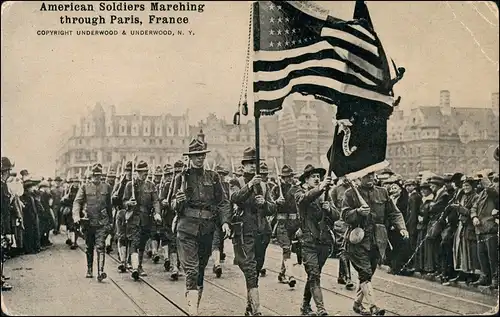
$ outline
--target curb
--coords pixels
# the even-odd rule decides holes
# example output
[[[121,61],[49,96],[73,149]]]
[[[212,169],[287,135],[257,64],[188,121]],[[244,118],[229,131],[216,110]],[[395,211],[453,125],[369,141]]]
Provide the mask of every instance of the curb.
[[[483,286],[478,286],[468,285],[464,283],[459,282],[455,282],[450,284],[451,287],[459,288],[478,293],[490,296],[493,296],[498,297],[499,295],[499,291],[497,287],[497,289],[493,289],[489,287]],[[412,278],[416,278],[430,281],[439,283],[439,281],[434,277],[424,276],[417,272],[413,275],[407,277]],[[390,270],[389,266],[385,265],[383,265],[379,268],[387,272]]]

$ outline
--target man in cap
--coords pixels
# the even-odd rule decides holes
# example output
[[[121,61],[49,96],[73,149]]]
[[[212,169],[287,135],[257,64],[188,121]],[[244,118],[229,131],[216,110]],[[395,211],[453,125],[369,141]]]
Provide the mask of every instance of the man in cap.
[[[303,186],[297,190],[294,196],[300,215],[302,242],[302,249],[304,261],[304,267],[307,274],[307,280],[304,291],[302,304],[300,310],[302,315],[313,315],[310,303],[312,297],[314,301],[317,309],[316,315],[323,316],[328,315],[325,309],[323,299],[320,280],[322,269],[330,253],[330,248],[333,242],[331,232],[334,222],[340,218],[339,212],[329,200],[328,195],[325,195],[332,184],[332,180],[330,176],[325,176],[326,170],[322,168],[316,168],[309,163],[305,168],[303,173],[299,178]],[[320,180],[324,177],[323,181]]]
[[[300,227],[300,221],[295,200],[295,193],[300,188],[293,184],[293,179],[294,173],[292,168],[287,165],[283,165],[280,176],[281,180],[280,185],[275,186],[272,191],[272,197],[276,204],[277,211],[275,228],[278,245],[282,248],[282,262],[281,271],[278,277],[279,282],[284,283],[288,283],[290,287],[294,287],[296,283],[294,276],[287,276],[286,273],[290,271],[291,265],[292,241],[295,237],[296,232]]]
[[[115,184],[116,178],[116,171],[112,168],[110,167],[106,175],[106,177],[105,182],[113,189]]]
[[[372,171],[361,178],[359,187],[350,188],[346,191],[342,211],[342,218],[350,227],[347,234],[346,252],[353,266],[358,273],[359,287],[353,308],[354,312],[364,315],[368,314],[375,315],[384,315],[386,311],[377,307],[374,297],[371,281],[380,259],[383,258],[388,243],[386,223],[395,227],[405,239],[408,235],[402,214],[395,206],[386,189],[374,185],[375,177]],[[368,302],[369,312],[362,304],[363,298]]]
[[[94,247],[96,248],[97,256],[97,265],[98,271],[97,278],[99,282],[108,277],[104,271],[105,257],[105,241],[107,234],[112,230],[112,219],[111,188],[109,184],[101,182],[102,168],[102,164],[93,164],[91,171],[91,181],[82,185],[79,189],[73,204],[73,218],[75,223],[80,223],[81,220],[80,213],[84,205],[86,205],[86,223],[80,225],[84,226],[86,246],[87,268],[86,278],[93,278]]]
[[[105,241],[106,253],[109,254],[113,251],[113,249],[112,245],[114,240],[115,234],[115,226],[117,211],[113,206],[112,211],[112,229],[108,234]],[[104,182],[108,184],[112,190],[114,188],[116,177],[116,173],[114,169],[110,167],[107,172],[104,178]]]
[[[236,204],[238,208],[233,218],[233,223],[240,222],[241,226],[235,228],[233,242],[235,257],[235,263],[239,266],[245,277],[247,290],[247,300],[246,315],[263,315],[260,311],[260,304],[258,286],[258,277],[263,264],[263,260],[270,235],[267,233],[270,231],[269,224],[266,217],[274,214],[276,206],[272,200],[270,191],[262,180],[262,176],[256,173],[256,166],[257,160],[256,149],[249,147],[244,150],[242,162],[243,168],[243,176],[231,181],[230,186],[230,197],[231,203]]]
[[[8,190],[7,181],[9,179],[11,170],[15,166],[11,162],[9,158],[5,157],[1,157],[1,185],[0,189],[1,193],[1,206],[0,204],[1,212],[1,251],[1,274],[2,272],[1,282],[2,291],[12,290],[12,286],[5,280],[3,268],[4,268],[3,264],[6,260],[7,244],[7,236],[13,233],[11,214],[11,195]]]
[[[220,278],[222,274],[222,268],[221,263],[225,260],[224,247],[224,234],[222,230],[222,225],[219,220],[216,226],[216,231],[215,229],[212,245],[212,257],[214,260],[213,271],[217,278]],[[229,201],[229,183],[224,180],[229,175],[229,171],[225,169],[221,166],[217,164],[215,171],[219,174],[224,194],[225,199]]]
[[[185,153],[189,158],[189,167],[175,177],[173,191],[175,195],[171,205],[178,218],[177,229],[178,252],[179,258],[186,275],[186,297],[189,315],[197,315],[203,291],[204,271],[211,253],[211,248],[216,225],[221,222],[226,237],[230,234],[229,224],[230,212],[228,201],[226,200],[219,175],[214,171],[203,169],[206,155],[210,151],[206,149],[206,143],[199,139],[193,139],[189,145],[189,152]],[[217,220],[220,216],[221,220]]]
[[[117,244],[118,252],[118,256],[120,260],[125,265],[122,269],[120,263],[119,270],[121,272],[126,272],[126,267],[127,259],[122,258],[122,256],[127,256],[127,242],[124,231],[121,231],[122,228],[118,228],[117,223],[118,218],[125,218],[125,207],[123,203],[123,195],[127,183],[132,180],[132,161],[127,161],[118,181],[114,185],[112,193],[112,204],[116,211],[113,224],[113,231]]]
[[[159,245],[163,228],[163,224],[155,221],[151,221],[151,229],[150,244],[149,242],[150,248],[151,256],[154,263],[158,263],[160,257],[158,253],[159,249]],[[153,176],[153,182],[159,198],[161,189],[164,185],[162,182],[164,178],[164,173],[163,169],[159,164],[155,169]]]
[[[149,170],[148,165],[145,161],[141,161],[136,165],[136,170],[138,174],[138,178],[136,181],[127,183],[123,196],[124,205],[140,215],[140,240],[138,246],[131,249],[131,258],[133,269],[135,272],[134,264],[137,264],[137,271],[140,276],[147,276],[143,269],[142,263],[143,263],[144,252],[146,244],[151,234],[152,222],[161,222],[161,217],[160,206],[158,198],[158,193],[153,182],[147,180],[148,172]],[[133,276],[135,279],[137,273],[133,272]],[[153,210],[153,218],[151,213]]]
[[[49,176],[47,180],[49,187],[48,185],[49,189],[52,188],[53,184],[53,179],[50,177]]]
[[[350,290],[353,289],[354,285],[351,279],[351,271],[350,269],[351,265],[345,251],[345,243],[344,239],[348,226],[342,219],[337,219],[339,220],[335,221],[333,230],[336,238],[336,246],[338,251],[339,263],[338,278],[337,280],[338,284],[345,285],[346,289]],[[345,196],[345,193],[349,187],[348,181],[344,178],[338,179],[337,185],[330,190],[330,197],[331,201],[338,210],[341,210],[343,200]]]
[[[53,210],[56,222],[54,232],[53,230],[54,235],[56,235],[60,233],[60,227],[62,223],[62,215],[61,200],[64,194],[64,190],[62,186],[62,181],[61,177],[57,176],[55,178],[53,186],[52,186],[50,191],[53,201],[52,206],[53,204]]]
[[[263,221],[264,225],[260,234],[262,237],[261,242],[261,246],[256,253],[256,258],[258,271],[261,277],[265,277],[268,271],[264,268],[265,256],[268,246],[271,240],[272,232],[272,228],[269,219],[273,216],[275,216],[275,208],[273,214],[266,216]],[[272,193],[273,186],[269,182],[268,173],[269,175],[268,165],[264,162],[260,162],[260,174],[262,178],[262,184],[264,184],[266,188],[266,192]],[[276,205],[273,207],[276,208]]]
[[[77,249],[77,239],[78,241],[77,227],[73,220],[73,216],[72,212],[73,204],[80,186],[80,181],[77,177],[70,178],[70,186],[65,194],[61,200],[61,205],[63,208],[63,214],[64,222],[66,226],[66,230],[68,237],[65,243],[70,246],[71,249]]]

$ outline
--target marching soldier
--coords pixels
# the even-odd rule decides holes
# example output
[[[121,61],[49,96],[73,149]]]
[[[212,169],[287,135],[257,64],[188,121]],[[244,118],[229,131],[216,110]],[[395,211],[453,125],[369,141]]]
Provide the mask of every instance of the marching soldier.
[[[315,303],[317,311],[315,315],[324,316],[328,315],[325,309],[323,299],[320,280],[322,269],[330,253],[330,248],[332,244],[333,240],[331,233],[334,222],[340,218],[340,215],[336,208],[325,197],[332,183],[331,177],[327,176],[320,182],[321,178],[326,174],[326,170],[322,168],[316,168],[310,164],[305,167],[303,174],[299,178],[303,186],[296,191],[295,198],[300,215],[300,221],[302,245],[303,262],[305,270],[307,274],[307,280],[304,291],[303,300],[300,311],[302,315],[314,315],[310,304],[311,296]]]
[[[276,215],[274,212],[270,215],[266,216],[263,221],[264,225],[261,232],[262,238],[262,247],[261,251],[256,256],[257,265],[258,271],[261,277],[265,277],[267,272],[265,268],[264,269],[265,256],[268,246],[271,240],[272,232],[272,228],[269,219]],[[264,162],[260,162],[260,174],[262,178],[262,182],[266,188],[266,192],[271,194],[273,187],[268,178],[269,173],[267,164]],[[277,209],[273,209],[274,211]]]
[[[80,182],[78,178],[74,177],[70,179],[70,184],[68,189],[66,193],[61,200],[61,206],[64,206],[63,213],[64,222],[66,225],[66,229],[68,237],[65,244],[69,245],[72,250],[77,249],[77,242],[78,238],[77,227],[73,220],[73,216],[72,211],[74,199],[75,199],[80,186],[79,184]]]
[[[336,236],[336,246],[338,251],[339,261],[338,278],[337,280],[338,284],[345,285],[346,289],[351,290],[355,287],[354,286],[351,277],[350,263],[345,251],[345,246],[344,239],[348,226],[341,218],[334,223],[334,232]],[[336,186],[331,189],[330,194],[331,201],[338,210],[341,210],[345,192],[349,187],[347,183],[344,178],[338,180],[338,182]]]
[[[178,252],[181,263],[186,275],[186,297],[189,315],[197,315],[203,292],[204,271],[210,257],[213,237],[217,224],[222,223],[222,229],[226,238],[230,233],[229,223],[230,219],[230,211],[228,202],[224,197],[224,193],[219,175],[214,171],[207,170],[203,168],[206,155],[210,151],[206,149],[206,143],[200,138],[192,140],[189,146],[189,152],[184,154],[188,156],[190,166],[174,178],[174,197],[172,207],[176,212],[178,218],[177,229]],[[220,221],[216,219],[220,217]]]
[[[397,229],[404,238],[409,238],[402,214],[395,206],[385,188],[374,186],[374,172],[361,177],[359,187],[349,188],[345,193],[342,210],[342,218],[350,227],[347,232],[346,251],[350,261],[358,273],[359,287],[353,308],[356,313],[363,315],[385,315],[385,310],[378,308],[375,302],[371,280],[380,258],[383,258],[388,243],[386,221]],[[369,305],[369,312],[362,304],[363,297]]]
[[[112,242],[113,244],[115,233],[115,224],[117,211],[116,208],[112,208],[112,229],[106,238],[106,253],[109,254],[113,251]],[[110,168],[105,176],[105,181],[110,187],[112,189],[114,188],[116,177],[116,173],[114,169]]]
[[[130,256],[135,257],[135,252],[138,252],[138,265],[137,269],[140,276],[147,276],[142,267],[145,248],[147,242],[151,234],[152,222],[151,211],[154,210],[154,222],[160,222],[161,220],[160,207],[157,192],[154,183],[148,180],[147,181],[148,169],[148,164],[141,160],[137,165],[136,170],[138,174],[138,179],[133,182],[128,182],[125,188],[123,199],[125,206],[131,209],[136,213],[139,214],[140,220],[140,239],[137,248],[132,248]],[[135,260],[132,257],[132,262]],[[134,263],[131,264],[134,268]]]
[[[281,176],[281,187],[277,186],[273,188],[272,196],[277,205],[277,221],[275,227],[277,241],[282,250],[282,266],[281,271],[278,277],[279,282],[288,283],[290,287],[294,287],[296,282],[293,276],[286,277],[286,271],[290,272],[290,269],[292,242],[298,229],[300,228],[300,222],[295,200],[295,193],[299,188],[293,184],[293,177],[294,173],[292,168],[287,165],[284,165],[281,170],[280,178]]]
[[[256,169],[256,152],[255,148],[246,148],[243,154],[242,164],[244,173],[242,177],[231,181],[230,185],[231,189],[230,201],[238,206],[236,213],[233,217],[234,231],[233,243],[235,256],[235,263],[239,266],[245,277],[247,289],[247,305],[245,315],[251,315],[258,316],[263,314],[260,311],[260,304],[258,288],[258,281],[259,273],[262,268],[266,247],[269,242],[270,237],[267,233],[269,230],[269,224],[266,217],[272,216],[275,210],[275,205],[271,198],[271,194],[266,185],[262,180],[262,175],[255,175]]]
[[[156,223],[155,221],[151,221],[151,226],[150,247],[152,259],[155,264],[159,261],[160,257],[158,253],[159,249],[159,245],[161,237],[161,232],[163,228],[162,223]],[[153,182],[155,186],[156,191],[159,195],[161,188],[159,187],[164,185],[161,182],[164,173],[162,167],[159,165],[155,167]]]
[[[218,223],[215,231],[213,240],[212,245],[212,257],[214,261],[213,271],[217,278],[220,278],[222,274],[222,268],[221,263],[223,263],[225,259],[224,246],[224,234],[222,231],[222,227],[220,223]],[[220,176],[221,182],[225,197],[225,199],[229,201],[229,183],[224,179],[229,175],[229,171],[218,165],[215,170]]]
[[[61,177],[57,176],[54,181],[54,186],[52,186],[50,191],[53,201],[53,210],[55,218],[55,228],[53,231],[53,235],[58,235],[60,232],[60,227],[63,221],[62,216],[61,200],[64,194],[64,190],[62,186],[62,181]]]
[[[175,213],[171,207],[170,203],[173,195],[173,183],[175,176],[182,171],[184,164],[182,161],[177,161],[174,165],[166,164],[164,167],[164,171],[165,179],[163,185],[159,193],[159,198],[162,210],[161,242],[163,247],[164,265],[165,271],[170,271],[170,278],[173,280],[177,280],[179,275],[179,261],[177,253],[177,244],[175,235],[172,228],[172,224],[175,216]]]
[[[73,208],[73,218],[75,223],[80,223],[85,233],[87,265],[87,278],[93,278],[94,247],[96,248],[97,256],[97,265],[98,271],[97,278],[99,282],[108,277],[104,271],[105,257],[105,240],[108,233],[112,227],[112,217],[111,190],[109,183],[101,182],[102,168],[102,164],[94,164],[91,171],[92,172],[91,181],[81,186],[74,201]],[[85,221],[80,217],[80,213],[84,205],[86,205],[86,210]]]
[[[127,183],[132,180],[132,161],[127,161],[121,175],[119,180],[115,183],[112,194],[112,204],[116,211],[113,224],[113,231],[117,244],[118,252],[118,256],[122,262],[119,266],[119,271],[123,273],[125,272],[127,267],[126,264],[128,259],[122,257],[127,255],[127,241],[125,231],[123,231],[124,227],[118,227],[117,223],[118,219],[125,219],[125,207],[123,203],[123,194]],[[123,268],[122,264],[124,264]]]

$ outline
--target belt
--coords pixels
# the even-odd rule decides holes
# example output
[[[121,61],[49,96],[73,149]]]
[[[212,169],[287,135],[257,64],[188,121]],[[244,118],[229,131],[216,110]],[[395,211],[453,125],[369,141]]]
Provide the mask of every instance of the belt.
[[[183,213],[185,215],[184,216],[188,217],[204,219],[210,219],[214,218],[214,214],[213,212],[209,210],[199,209],[186,208]]]
[[[279,213],[281,214],[277,214],[277,219],[280,220],[286,220],[288,219],[293,220],[297,219],[297,213],[286,214],[284,213]]]

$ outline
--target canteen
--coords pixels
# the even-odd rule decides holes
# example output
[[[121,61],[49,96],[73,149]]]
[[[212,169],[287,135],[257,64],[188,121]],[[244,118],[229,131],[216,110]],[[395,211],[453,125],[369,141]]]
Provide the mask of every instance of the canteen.
[[[363,229],[358,227],[352,230],[349,235],[349,242],[353,244],[357,244],[361,242],[363,239],[365,234]]]

